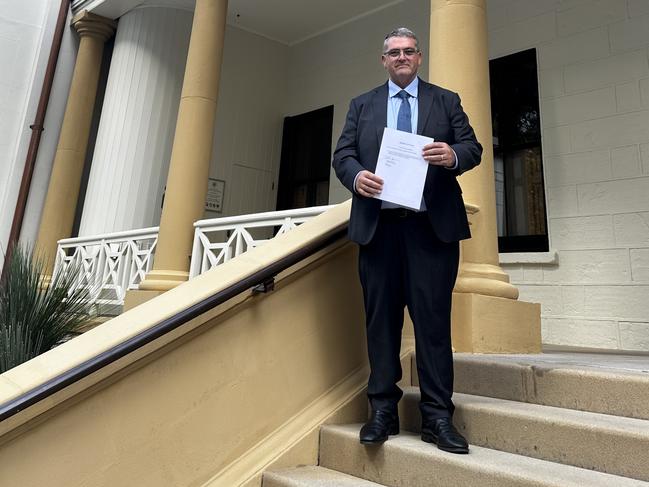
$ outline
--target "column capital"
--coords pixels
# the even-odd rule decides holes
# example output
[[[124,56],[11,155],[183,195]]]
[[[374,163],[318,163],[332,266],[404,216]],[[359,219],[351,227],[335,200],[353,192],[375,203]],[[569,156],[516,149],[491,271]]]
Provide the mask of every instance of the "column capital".
[[[83,10],[75,15],[72,19],[71,23],[81,38],[87,36],[97,38],[104,42],[110,38],[116,30],[117,22],[113,20],[91,13],[86,10]]]
[[[481,9],[486,10],[486,0],[431,0],[431,10],[457,5],[463,5],[481,8]]]

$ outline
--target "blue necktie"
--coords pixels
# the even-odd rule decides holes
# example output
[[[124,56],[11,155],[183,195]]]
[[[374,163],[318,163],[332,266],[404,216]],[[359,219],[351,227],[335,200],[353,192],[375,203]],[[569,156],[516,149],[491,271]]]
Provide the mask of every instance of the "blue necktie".
[[[410,104],[408,99],[409,95],[405,90],[401,90],[397,95],[402,100],[401,105],[398,112],[397,123],[397,130],[403,131],[411,133],[412,132],[411,115],[411,109]]]

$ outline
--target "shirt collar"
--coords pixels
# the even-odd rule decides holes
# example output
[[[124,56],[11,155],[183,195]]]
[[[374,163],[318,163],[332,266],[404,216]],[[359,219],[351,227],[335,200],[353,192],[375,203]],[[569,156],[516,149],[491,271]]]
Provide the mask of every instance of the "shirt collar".
[[[411,83],[404,88],[407,93],[413,98],[417,98],[418,94],[418,83],[419,79],[417,75]],[[397,85],[390,79],[388,80],[389,98],[396,96],[402,89]]]

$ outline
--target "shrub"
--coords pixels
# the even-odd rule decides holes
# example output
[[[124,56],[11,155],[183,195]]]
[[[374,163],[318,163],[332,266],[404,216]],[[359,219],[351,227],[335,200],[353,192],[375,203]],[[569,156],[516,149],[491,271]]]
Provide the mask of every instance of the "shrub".
[[[90,290],[76,284],[77,269],[70,267],[54,276],[51,280],[44,277],[44,259],[35,256],[28,250],[17,245],[5,266],[8,266],[0,283],[0,373],[18,365],[52,348],[66,339],[89,319],[90,299]]]

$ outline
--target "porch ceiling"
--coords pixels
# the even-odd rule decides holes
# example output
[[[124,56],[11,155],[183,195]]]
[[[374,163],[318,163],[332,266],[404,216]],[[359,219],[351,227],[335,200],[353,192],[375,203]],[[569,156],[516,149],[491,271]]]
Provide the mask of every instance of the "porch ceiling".
[[[228,0],[228,24],[263,36],[287,45],[292,45],[335,28],[343,24],[403,1],[399,0],[331,0],[324,1],[316,0]],[[72,5],[74,11],[85,9],[104,16],[115,19],[134,8],[145,5],[167,5],[194,10],[195,0],[73,0]]]

